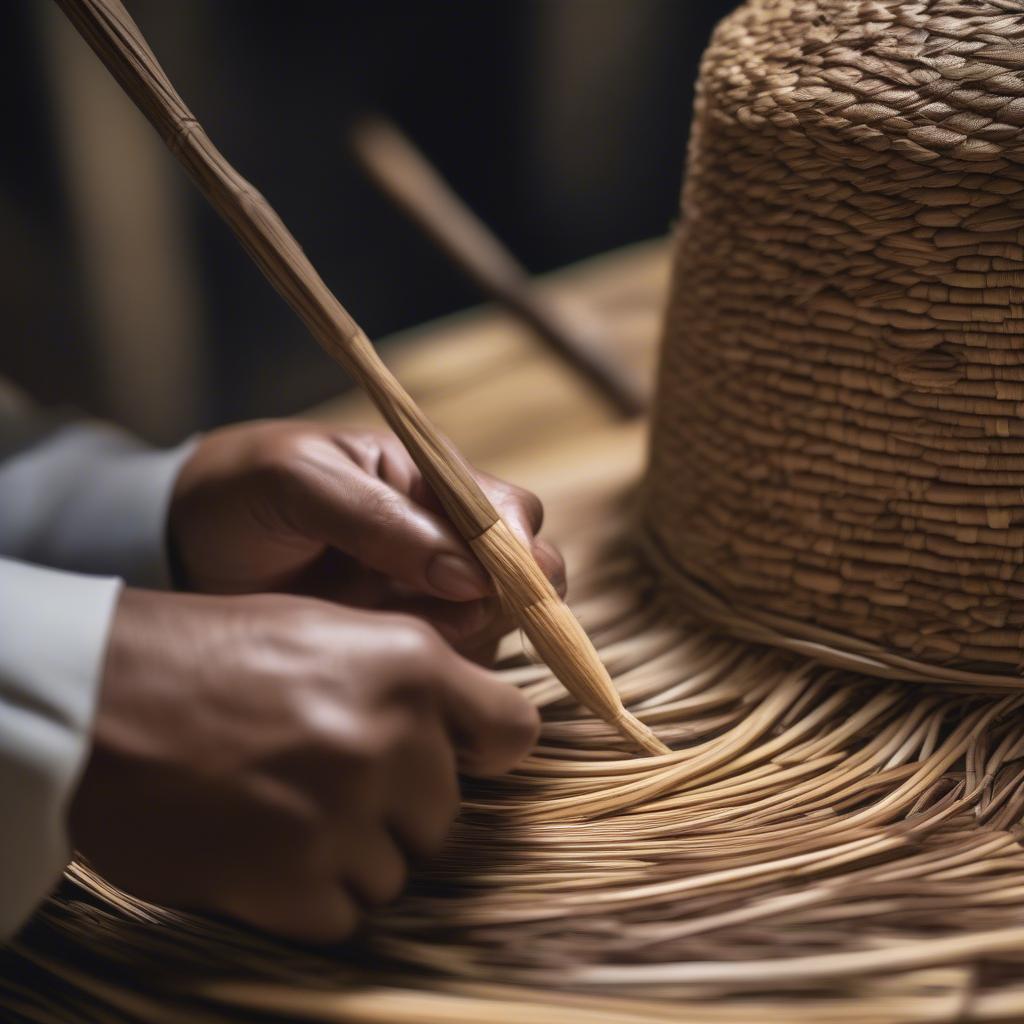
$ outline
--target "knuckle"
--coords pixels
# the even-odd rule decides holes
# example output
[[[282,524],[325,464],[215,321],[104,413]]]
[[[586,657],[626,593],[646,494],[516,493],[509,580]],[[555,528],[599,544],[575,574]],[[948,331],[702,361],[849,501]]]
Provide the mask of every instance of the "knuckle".
[[[421,734],[416,745],[419,749],[414,759],[406,760],[407,772],[408,791],[397,812],[399,821],[398,831],[406,843],[408,852],[417,857],[430,857],[436,855],[444,846],[460,807],[460,790],[453,752],[445,739],[439,736],[430,741],[424,741]]]
[[[278,627],[274,636],[293,649],[304,649],[308,646],[318,646],[315,642],[324,628],[334,624],[334,610],[318,602],[303,598],[289,598],[283,602],[276,598],[272,598],[273,604],[267,603],[274,614],[269,618],[270,628]]]
[[[361,805],[374,800],[381,786],[386,785],[390,764],[394,758],[396,750],[401,745],[403,732],[408,731],[404,723],[399,722],[396,729],[394,719],[385,726],[381,722],[368,719],[358,735],[351,736],[343,743],[338,744],[332,768],[339,785],[339,789],[348,805],[354,804]]]
[[[390,447],[390,435],[382,431],[366,428],[346,430],[335,435],[335,441],[339,448],[356,464],[368,472],[375,474],[378,467]]]
[[[290,474],[302,456],[304,435],[292,430],[276,432],[262,440],[258,454],[258,465],[272,475]]]
[[[531,492],[524,492],[526,509],[531,523],[535,530],[539,530],[543,522],[544,516],[544,508],[542,500]]]
[[[330,441],[317,431],[306,428],[298,427],[279,431],[264,440],[256,461],[256,468],[265,477],[268,484],[284,490],[285,494],[296,496],[316,487],[322,475],[325,461],[332,463]]]
[[[520,509],[535,532],[539,530],[543,522],[544,510],[541,500],[532,492],[515,485],[509,485],[509,501]]]
[[[294,733],[288,744],[287,757],[281,759],[281,767],[309,798],[330,808],[342,794],[353,789],[369,792],[376,773],[389,753],[386,735],[375,724],[367,709],[349,706],[321,692],[294,695],[290,700],[290,726]],[[323,821],[314,823],[325,827]]]
[[[392,617],[393,634],[389,639],[389,646],[402,662],[428,666],[433,665],[443,657],[445,646],[439,633],[429,624],[423,620],[411,616],[397,615]]]
[[[338,726],[335,709],[331,702],[318,688],[298,685],[287,697],[288,715],[295,730],[295,741],[298,747],[312,756],[330,755],[338,743]]]
[[[372,523],[373,536],[385,537],[393,533],[397,533],[405,523],[407,516],[406,506],[398,493],[378,484],[366,489],[365,500],[365,514],[362,521],[369,527]]]

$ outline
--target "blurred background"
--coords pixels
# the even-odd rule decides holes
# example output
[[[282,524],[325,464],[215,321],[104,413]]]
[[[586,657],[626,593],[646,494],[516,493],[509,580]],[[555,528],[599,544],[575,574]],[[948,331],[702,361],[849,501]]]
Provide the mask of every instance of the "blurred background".
[[[226,0],[129,0],[128,6],[176,86],[222,152],[269,198],[325,279],[373,338],[479,302],[481,297],[366,179],[352,158],[347,133],[354,117],[366,111],[385,113],[401,127],[531,271],[539,273],[624,244],[666,233],[675,214],[698,60],[712,27],[737,0],[350,0],[278,3]],[[347,386],[190,185],[156,136],[51,2],[0,0],[0,52],[7,81],[1,99],[6,142],[0,162],[0,307],[4,311],[0,373],[46,404],[69,404],[120,423],[157,442],[229,420],[296,413]]]

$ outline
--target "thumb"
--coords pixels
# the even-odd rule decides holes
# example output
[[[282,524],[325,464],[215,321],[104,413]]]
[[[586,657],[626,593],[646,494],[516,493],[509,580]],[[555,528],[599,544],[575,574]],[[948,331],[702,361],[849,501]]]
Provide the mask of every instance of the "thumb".
[[[538,712],[512,684],[499,681],[497,677],[448,649],[450,657],[444,657],[437,666],[441,708],[457,754],[460,771],[467,775],[484,776],[503,774],[516,766],[537,742],[540,724]]]
[[[305,472],[288,499],[291,528],[339,550],[365,567],[426,594],[452,601],[472,601],[492,594],[492,587],[485,572],[449,521],[342,457],[332,458],[316,473]]]

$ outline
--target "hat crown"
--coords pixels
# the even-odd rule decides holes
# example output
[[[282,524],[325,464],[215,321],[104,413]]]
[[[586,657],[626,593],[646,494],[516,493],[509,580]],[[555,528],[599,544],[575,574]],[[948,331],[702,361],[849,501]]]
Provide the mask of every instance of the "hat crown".
[[[849,3],[845,0],[750,0],[718,27],[703,60],[665,328],[645,508],[647,530],[670,569],[712,590],[733,617],[770,618],[779,630],[918,666],[959,666],[1000,674],[1017,674],[1024,652],[1024,6],[1007,0]]]

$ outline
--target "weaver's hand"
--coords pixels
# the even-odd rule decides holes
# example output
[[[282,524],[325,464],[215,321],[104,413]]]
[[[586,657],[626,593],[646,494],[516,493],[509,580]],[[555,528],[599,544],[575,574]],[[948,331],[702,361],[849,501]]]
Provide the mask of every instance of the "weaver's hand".
[[[268,421],[223,428],[206,436],[181,471],[174,490],[169,517],[170,541],[186,587],[208,593],[292,592],[323,597],[360,607],[397,609],[425,617],[451,641],[467,649],[493,628],[498,606],[486,575],[446,517],[406,451],[394,435],[367,430],[335,430],[311,423]],[[535,536],[541,525],[542,507],[535,495],[479,472],[478,480],[508,524],[525,541],[555,585],[564,591],[564,565],[557,551]]]
[[[511,768],[535,742],[537,713],[517,691],[459,655],[420,619],[342,609],[324,602],[282,595],[220,597],[125,590],[119,603],[108,649],[90,759],[71,808],[74,843],[109,880],[144,898],[174,906],[224,913],[273,932],[306,941],[334,941],[351,933],[363,908],[391,900],[402,888],[410,860],[438,851],[458,806],[457,769],[469,774],[495,774]]]

